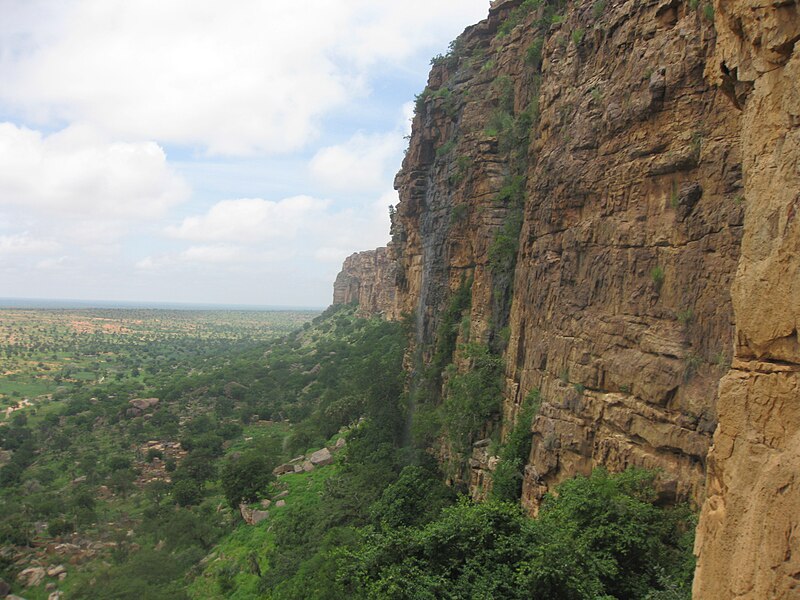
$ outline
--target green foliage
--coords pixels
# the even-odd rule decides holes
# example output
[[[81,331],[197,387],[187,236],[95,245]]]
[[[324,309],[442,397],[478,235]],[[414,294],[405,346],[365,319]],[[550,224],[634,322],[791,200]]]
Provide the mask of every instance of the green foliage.
[[[692,10],[697,10],[699,6],[699,0],[688,0],[688,7]]]
[[[585,34],[585,30],[583,28],[579,28],[572,31],[571,36],[572,41],[575,46],[579,46],[582,40]]]
[[[706,3],[703,8],[703,14],[704,18],[710,22],[714,23],[714,6],[710,3]]]
[[[431,361],[431,369],[436,382],[440,381],[442,370],[451,362],[459,332],[459,328],[463,315],[469,308],[471,304],[473,277],[463,277],[459,287],[452,296],[446,308],[440,318],[436,339],[436,345],[433,357]]]
[[[372,522],[385,529],[422,525],[435,519],[443,508],[454,502],[454,492],[442,483],[440,473],[415,465],[405,467],[400,473],[397,480],[384,489],[379,499],[371,505],[369,511]]]
[[[656,289],[656,291],[660,291],[663,285],[665,278],[665,272],[662,266],[658,265],[650,270],[650,276]]]
[[[596,0],[593,5],[592,10],[592,14],[595,19],[600,18],[605,11],[606,7],[606,0]]]
[[[448,50],[445,54],[439,54],[430,59],[431,66],[441,66],[451,71],[457,67],[464,49],[464,45],[462,39],[459,37],[449,43]]]
[[[436,156],[441,157],[450,154],[456,146],[456,139],[450,139],[441,146],[436,150]]]
[[[542,59],[542,52],[544,40],[543,36],[538,36],[526,50],[525,57],[525,63],[533,68],[537,71],[541,71]]]
[[[520,412],[514,425],[499,453],[500,460],[492,476],[492,495],[494,499],[511,502],[517,502],[521,496],[523,471],[530,454],[532,438],[531,426],[540,406],[539,390],[533,389],[526,397]]]
[[[470,369],[463,373],[457,372],[451,367],[446,386],[446,394],[443,406],[442,417],[446,438],[455,452],[465,455],[486,423],[499,414],[501,406],[502,361],[500,357],[491,353],[487,347],[477,344],[467,344],[464,349],[464,357],[470,360]]]
[[[223,492],[229,505],[234,508],[242,502],[255,502],[265,490],[268,483],[273,479],[272,470],[276,465],[279,454],[277,450],[272,456],[266,456],[260,452],[252,452],[239,456],[232,456],[222,466],[220,478]]]
[[[403,527],[378,531],[367,530],[361,544],[338,551],[338,582],[354,597],[431,598],[490,598],[563,600],[609,598],[643,599],[656,590],[664,590],[664,581],[685,593],[690,586],[691,531],[693,524],[690,515],[683,509],[664,510],[654,506],[653,474],[634,470],[613,476],[598,470],[589,478],[578,477],[559,486],[558,495],[548,499],[538,520],[529,519],[514,505],[493,500],[476,506],[465,500],[443,511],[438,519],[420,527]]]

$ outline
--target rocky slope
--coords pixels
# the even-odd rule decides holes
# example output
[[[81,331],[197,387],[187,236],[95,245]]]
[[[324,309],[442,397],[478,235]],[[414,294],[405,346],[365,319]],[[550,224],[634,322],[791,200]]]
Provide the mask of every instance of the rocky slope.
[[[534,514],[544,494],[560,481],[601,465],[617,471],[631,465],[661,469],[660,491],[665,501],[687,500],[703,508],[697,545],[699,563],[694,592],[697,598],[790,598],[800,590],[798,531],[800,444],[798,398],[800,257],[800,227],[794,218],[800,203],[800,91],[795,43],[800,36],[797,0],[716,0],[713,4],[676,0],[570,2],[498,0],[486,20],[466,30],[447,55],[435,58],[427,89],[419,96],[409,149],[395,183],[401,197],[392,225],[396,294],[386,316],[415,315],[416,360],[430,366],[450,327],[458,290],[470,284],[470,299],[457,340],[484,343],[506,360],[502,423],[485,426],[508,432],[531,390],[540,391],[541,406],[532,426],[533,444],[524,473],[523,504]],[[486,494],[497,459],[480,443],[470,464],[473,494]],[[469,363],[456,352],[453,361],[463,371]]]

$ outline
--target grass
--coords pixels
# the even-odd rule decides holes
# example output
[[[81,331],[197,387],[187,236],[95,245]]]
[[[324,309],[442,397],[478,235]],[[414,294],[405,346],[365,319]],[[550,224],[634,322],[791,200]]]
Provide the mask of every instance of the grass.
[[[255,558],[262,571],[268,566],[270,556],[275,550],[273,525],[281,520],[290,508],[310,508],[319,502],[325,486],[325,481],[336,473],[336,465],[331,465],[306,473],[287,474],[271,485],[269,492],[273,496],[285,489],[290,492],[284,499],[287,505],[282,507],[269,506],[270,517],[255,526],[242,524],[218,543],[205,559],[205,565],[202,572],[187,589],[189,596],[197,600],[243,600],[260,597],[258,589],[259,578],[250,565]],[[228,572],[234,573],[235,593],[223,593],[218,580]]]

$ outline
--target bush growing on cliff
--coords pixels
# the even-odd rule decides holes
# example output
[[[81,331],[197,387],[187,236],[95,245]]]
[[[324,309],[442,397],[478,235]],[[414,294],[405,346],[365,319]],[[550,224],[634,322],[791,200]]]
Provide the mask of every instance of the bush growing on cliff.
[[[338,566],[337,580],[352,597],[431,598],[487,598],[567,600],[610,598],[642,600],[655,591],[666,589],[665,582],[684,595],[691,583],[691,571],[685,570],[693,522],[686,511],[661,509],[654,505],[653,473],[633,469],[614,476],[598,469],[589,477],[579,477],[560,485],[556,496],[548,497],[537,520],[526,517],[517,505],[495,501],[475,505],[466,500],[444,510],[438,519],[420,527],[404,527],[379,531],[367,530],[361,543],[335,553]]]
[[[492,496],[499,500],[515,502],[521,497],[523,469],[528,460],[531,448],[532,435],[531,427],[540,405],[539,390],[533,389],[526,397],[522,408],[513,427],[499,453],[500,460],[492,476]]]
[[[487,347],[477,344],[468,344],[465,348],[464,357],[470,360],[471,366],[466,372],[460,373],[451,368],[447,384],[446,397],[443,406],[443,423],[447,438],[453,450],[463,455],[467,453],[484,425],[500,413],[502,358],[491,353]]]

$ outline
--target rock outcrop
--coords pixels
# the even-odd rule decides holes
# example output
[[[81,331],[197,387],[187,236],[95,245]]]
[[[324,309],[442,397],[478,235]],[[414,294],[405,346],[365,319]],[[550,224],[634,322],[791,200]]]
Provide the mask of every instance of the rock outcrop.
[[[395,264],[389,248],[382,247],[375,250],[355,253],[345,260],[343,266],[334,283],[333,305],[357,303],[360,316],[372,316],[386,314],[393,314],[395,298]]]

